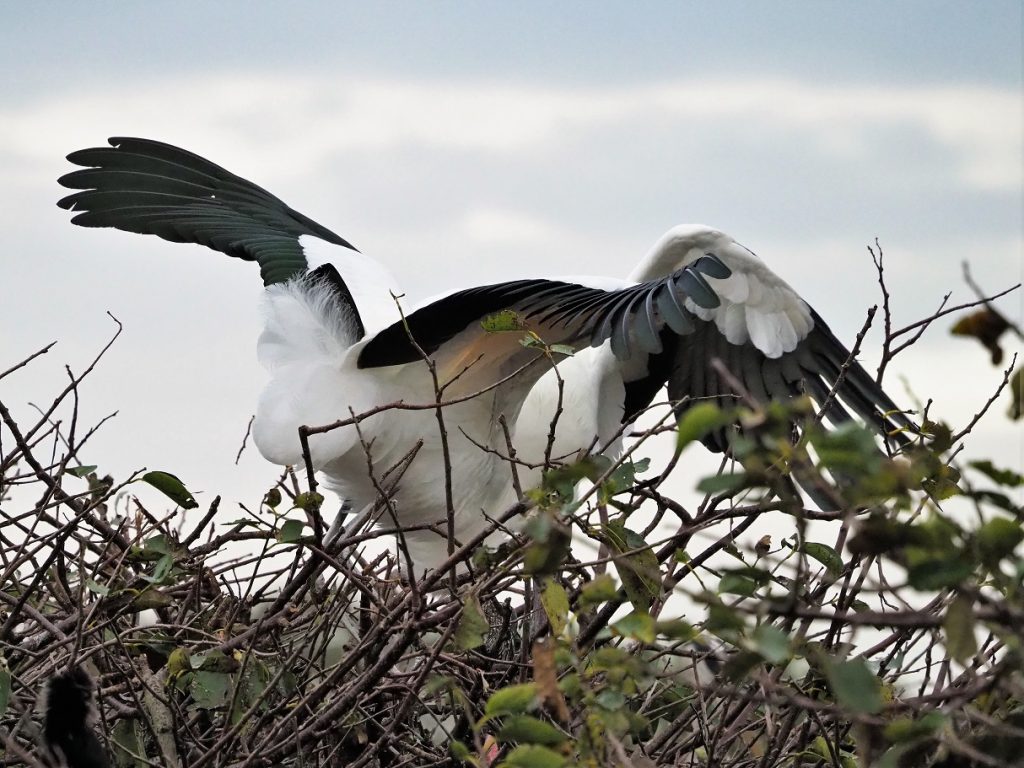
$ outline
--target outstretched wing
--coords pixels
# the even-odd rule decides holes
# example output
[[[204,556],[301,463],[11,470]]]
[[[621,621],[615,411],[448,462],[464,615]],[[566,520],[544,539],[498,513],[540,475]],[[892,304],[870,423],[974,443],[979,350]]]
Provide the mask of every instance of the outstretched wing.
[[[85,168],[60,177],[59,184],[79,191],[60,199],[58,206],[78,213],[71,222],[84,227],[112,227],[131,232],[156,235],[169,241],[198,243],[234,257],[259,263],[265,285],[282,282],[306,272],[310,265],[299,238],[310,235],[334,245],[356,250],[338,235],[295,210],[264,189],[199,156],[171,145],[146,139],[117,137],[109,139],[110,146],[79,150],[68,155],[68,160]]]
[[[806,393],[824,409],[824,416],[834,424],[851,420],[850,410],[880,433],[903,443],[917,428],[855,359],[843,370],[851,354],[820,317],[784,280],[774,273],[750,251],[723,234],[710,250],[730,269],[730,275],[708,281],[721,299],[717,307],[688,306],[697,317],[694,330],[683,339],[665,337],[665,349],[648,360],[647,370],[655,373],[655,381],[667,379],[669,396],[683,410],[701,399],[712,399],[724,406],[736,404],[740,387],[760,402],[779,401]],[[657,393],[652,381],[642,378],[627,384],[627,400],[633,396],[625,415],[628,420]],[[726,450],[727,435],[717,432],[704,441],[713,450]],[[735,381],[719,374],[711,363],[717,357]],[[835,397],[827,398],[834,388]]]
[[[537,350],[521,342],[530,334],[548,345],[567,345],[577,349],[610,341],[613,354],[624,359],[638,352],[663,352],[662,332],[684,335],[693,332],[697,319],[687,305],[713,309],[720,301],[705,277],[709,275],[727,276],[728,270],[715,257],[706,257],[661,279],[609,290],[568,282],[536,279],[522,280],[477,287],[453,293],[411,313],[404,322],[395,323],[368,340],[357,358],[360,369],[412,363],[427,355],[436,361],[442,382],[461,376],[458,391],[473,391],[500,380],[538,356]],[[535,373],[524,378],[522,384],[535,380],[545,369],[539,367]]]

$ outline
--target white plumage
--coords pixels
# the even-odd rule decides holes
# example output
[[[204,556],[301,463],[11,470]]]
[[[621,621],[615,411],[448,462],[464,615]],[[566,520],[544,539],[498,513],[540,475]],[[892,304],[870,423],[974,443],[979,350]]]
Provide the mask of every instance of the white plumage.
[[[710,398],[728,405],[737,394],[708,367],[712,357],[725,359],[748,390],[766,400],[806,392],[821,402],[830,421],[851,418],[838,402],[825,403],[825,394],[837,382],[848,353],[798,294],[750,251],[718,230],[698,225],[676,227],[665,234],[625,280],[604,277],[518,281],[462,290],[427,302],[400,321],[397,280],[382,264],[354,250],[346,241],[248,181],[182,149],[142,139],[111,139],[111,146],[78,151],[68,158],[86,168],[63,176],[60,183],[77,191],[60,201],[82,226],[110,226],[181,242],[195,242],[260,265],[266,284],[265,325],[256,349],[270,379],[259,400],[253,434],[258,449],[272,463],[295,466],[303,460],[298,427],[326,425],[393,404],[424,406],[383,409],[358,422],[310,437],[310,458],[327,483],[356,509],[368,509],[386,487],[417,571],[435,567],[446,558],[447,470],[457,539],[470,538],[516,501],[501,418],[510,426],[519,457],[532,465],[607,444],[650,403],[665,382],[681,410],[696,398]],[[909,425],[870,377],[854,363],[838,389],[841,399],[881,431],[897,431]],[[549,433],[560,393],[549,353],[521,344],[525,333],[580,350],[559,363],[563,411],[549,452]],[[488,332],[480,321],[508,311],[516,331]],[[423,354],[431,360],[440,386],[447,445],[442,440],[435,405],[438,391]],[[540,469],[519,469],[524,488],[540,482]],[[718,435],[704,441],[716,451],[729,447]],[[402,477],[391,474],[405,460]]]

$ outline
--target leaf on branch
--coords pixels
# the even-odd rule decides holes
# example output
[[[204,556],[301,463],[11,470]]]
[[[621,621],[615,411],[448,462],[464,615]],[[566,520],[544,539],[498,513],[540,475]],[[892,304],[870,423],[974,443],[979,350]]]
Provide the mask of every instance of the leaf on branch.
[[[458,626],[453,637],[456,646],[464,650],[470,650],[484,644],[485,639],[490,629],[490,624],[476,595],[471,595],[464,603]]]
[[[844,564],[842,559],[835,549],[823,543],[811,542],[805,542],[802,547],[803,553],[820,563],[825,567],[830,578],[834,581],[840,577],[844,568]]]
[[[581,609],[592,607],[616,598],[618,589],[612,576],[608,573],[601,573],[592,580],[583,585],[578,599],[578,603]]]
[[[694,441],[702,439],[711,433],[735,421],[735,414],[729,411],[724,411],[714,403],[705,401],[696,404],[688,408],[678,422],[677,429],[676,451],[680,452],[687,446]]]
[[[999,485],[1006,487],[1015,488],[1024,485],[1024,476],[1014,470],[998,468],[989,460],[969,461],[968,465],[989,478]]]
[[[979,553],[983,561],[991,567],[997,566],[1000,560],[1012,554],[1016,548],[1024,539],[1024,530],[1019,522],[1002,516],[997,516],[986,521],[977,532],[976,537]]]
[[[932,591],[956,586],[973,573],[975,568],[974,564],[963,560],[943,558],[935,558],[923,560],[912,565],[908,569],[908,583],[916,589],[924,591]]]
[[[762,624],[755,629],[749,643],[750,648],[762,658],[772,664],[781,665],[788,661],[791,653],[789,636],[784,632],[773,626],[766,624]]]
[[[66,470],[68,474],[82,479],[97,469],[97,465],[85,465],[79,467],[69,468]]]
[[[625,527],[625,521],[620,518],[603,525],[597,537],[609,546],[616,555],[614,561],[627,596],[635,608],[647,611],[661,593],[661,576],[657,557],[640,535]]]
[[[655,620],[644,610],[636,610],[631,612],[610,626],[615,634],[650,644],[655,642],[657,632]]]
[[[1009,418],[1013,420],[1019,420],[1022,415],[1022,403],[1024,403],[1024,366],[1019,366],[1011,376],[1010,383],[1011,405],[1008,411]]]
[[[540,700],[547,709],[562,723],[569,723],[571,716],[564,695],[560,688],[555,659],[554,642],[550,637],[534,643],[532,651],[532,660],[536,689]]]
[[[563,732],[546,722],[530,715],[517,715],[506,718],[497,735],[498,741],[526,744],[557,745],[564,743],[568,738]]]
[[[558,637],[563,634],[568,624],[569,604],[568,595],[560,583],[555,578],[548,578],[542,591],[540,597],[542,605],[551,627],[553,636]]]
[[[946,638],[946,648],[951,657],[962,664],[975,655],[977,648],[977,642],[974,634],[975,622],[972,607],[972,601],[966,595],[959,595],[952,601],[947,609],[943,624],[944,631]]]
[[[324,496],[318,493],[303,492],[295,496],[293,504],[295,508],[301,509],[308,513],[315,513],[320,510],[324,500]]]
[[[190,692],[195,703],[202,709],[214,709],[222,707],[227,703],[231,684],[231,678],[227,673],[199,671],[194,674],[190,688]]]
[[[876,714],[882,710],[883,706],[880,681],[863,660],[859,659],[840,661],[825,659],[825,673],[832,691],[840,705],[853,712],[861,714]]]
[[[555,574],[570,551],[571,543],[571,528],[559,519],[549,510],[540,510],[537,514],[528,520],[523,529],[524,533],[531,539],[524,553],[523,564],[526,572],[533,575]]]
[[[276,537],[278,542],[286,544],[296,542],[301,539],[304,526],[304,522],[296,519],[286,519],[277,532]]]
[[[950,331],[952,335],[976,338],[990,352],[993,365],[999,365],[1003,358],[1003,351],[998,342],[999,338],[1010,326],[1006,319],[998,312],[988,306],[961,318],[953,325]]]
[[[182,508],[189,509],[197,508],[198,504],[180,479],[171,473],[160,471],[150,471],[143,475],[141,480],[156,488]]]
[[[499,768],[561,768],[566,765],[566,758],[560,754],[546,747],[538,745],[522,745],[515,748],[499,766]]]
[[[485,707],[485,714],[489,716],[497,716],[511,714],[521,714],[534,709],[538,706],[539,702],[537,687],[535,683],[525,683],[505,687],[494,692],[489,698]]]
[[[714,494],[726,492],[737,491],[747,487],[751,484],[751,478],[746,472],[739,472],[737,473],[724,473],[703,478],[697,485],[697,490],[703,493]]]

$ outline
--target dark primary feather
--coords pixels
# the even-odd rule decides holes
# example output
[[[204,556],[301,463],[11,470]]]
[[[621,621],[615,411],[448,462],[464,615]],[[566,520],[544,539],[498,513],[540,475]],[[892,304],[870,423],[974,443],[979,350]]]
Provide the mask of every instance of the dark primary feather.
[[[78,191],[59,200],[58,206],[78,213],[71,222],[85,227],[111,227],[131,232],[155,235],[173,242],[194,242],[244,260],[258,261],[265,285],[284,281],[307,270],[307,261],[297,238],[307,234],[354,250],[353,246],[333,232],[286,205],[283,201],[259,186],[195,154],[164,143],[142,138],[109,138],[111,146],[79,150],[68,155],[68,160],[85,168],[60,177],[59,184]]]
[[[658,308],[663,301],[658,298],[668,293],[674,305],[681,306],[687,296],[702,307],[712,308],[719,305],[718,297],[699,273],[699,261],[664,278],[613,291],[609,291],[566,282],[539,279],[514,281],[472,288],[449,295],[411,313],[404,323],[398,322],[376,334],[360,353],[359,368],[370,368],[408,363],[420,359],[420,353],[409,337],[429,356],[458,334],[489,315],[504,310],[511,310],[519,316],[527,329],[535,331],[548,345],[556,343],[597,346],[611,338],[613,352],[621,359],[629,358],[635,343],[642,350],[659,349],[661,330],[667,322]],[[685,324],[675,320],[677,326],[694,328],[691,315]],[[689,316],[688,310],[680,309],[683,317]]]
[[[899,444],[905,444],[917,428],[856,360],[852,361],[832,401],[825,405],[826,397],[838,380],[840,372],[850,355],[849,350],[838,340],[819,315],[811,310],[815,326],[793,351],[774,359],[768,358],[749,341],[739,346],[728,342],[713,322],[697,320],[697,329],[682,341],[677,341],[663,353],[674,361],[668,379],[669,400],[680,401],[680,413],[699,400],[710,398],[726,409],[739,403],[739,393],[710,366],[711,359],[718,358],[751,396],[760,402],[781,401],[804,394],[811,396],[820,407],[824,407],[824,416],[832,425],[851,421],[850,409],[870,427]],[[720,452],[728,449],[728,433],[718,432],[707,437],[704,442],[709,449]]]
[[[52,765],[69,768],[109,768],[109,760],[99,740],[88,724],[93,695],[93,684],[88,674],[82,668],[73,668],[51,679],[47,693],[43,737]]]

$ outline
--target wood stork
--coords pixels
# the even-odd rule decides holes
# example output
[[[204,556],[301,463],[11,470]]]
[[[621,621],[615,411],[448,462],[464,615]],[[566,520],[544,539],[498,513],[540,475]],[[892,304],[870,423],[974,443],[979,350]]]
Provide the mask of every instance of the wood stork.
[[[84,227],[108,227],[202,245],[259,264],[266,288],[265,325],[256,351],[271,377],[259,400],[253,431],[255,444],[267,460],[284,466],[302,461],[297,427],[329,424],[354,415],[371,414],[357,423],[310,438],[311,462],[334,490],[358,510],[376,501],[383,474],[414,453],[391,496],[398,521],[403,527],[443,521],[451,504],[457,539],[473,535],[515,501],[502,415],[522,456],[565,455],[609,439],[648,405],[667,381],[671,398],[728,398],[736,393],[707,366],[712,356],[720,357],[751,392],[765,400],[806,392],[823,402],[849,354],[814,311],[752,253],[721,232],[704,226],[678,227],[667,233],[627,279],[519,280],[469,288],[429,301],[402,318],[393,298],[401,293],[395,277],[380,263],[359,253],[345,239],[292,209],[264,189],[188,151],[152,140],[112,137],[109,147],[83,149],[67,157],[82,168],[62,176],[58,183],[75,191],[57,204],[76,213],[71,222]],[[854,362],[836,392],[862,418],[883,432],[898,431],[910,424],[864,369]],[[447,551],[442,527],[404,534],[411,557],[419,571],[436,566]],[[563,411],[553,449],[546,444],[559,388],[549,363],[558,344],[583,351],[560,361]],[[430,405],[436,403],[440,385],[446,440],[442,440],[436,408],[374,410],[391,403]],[[825,413],[834,422],[851,418],[837,401]],[[532,333],[547,346],[523,346],[524,333]],[[726,448],[714,435],[705,442],[716,451]],[[494,332],[509,322],[514,332]],[[450,466],[450,486],[443,481]]]

